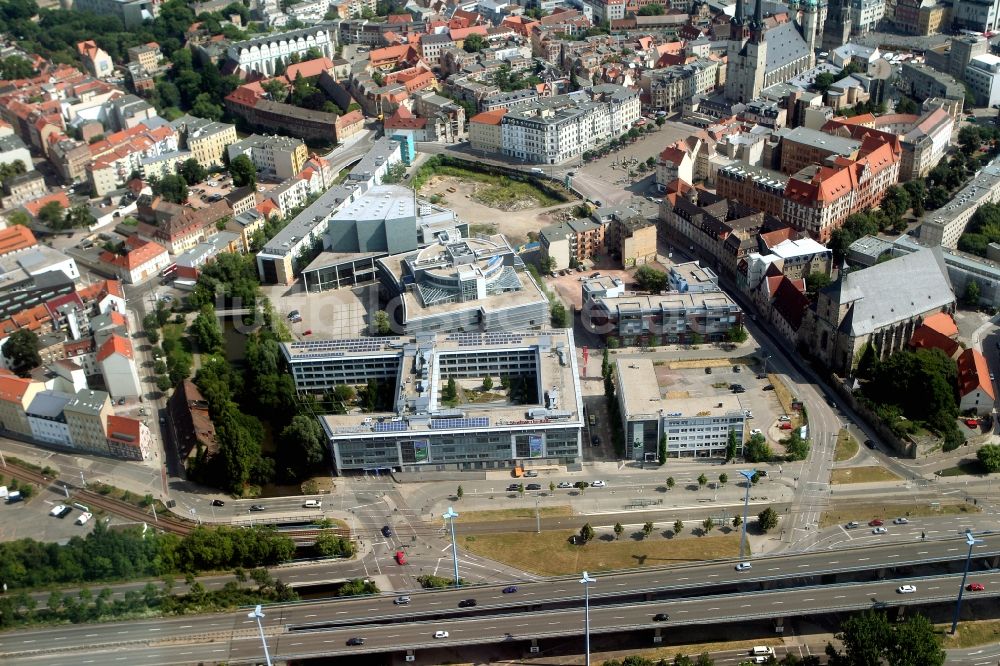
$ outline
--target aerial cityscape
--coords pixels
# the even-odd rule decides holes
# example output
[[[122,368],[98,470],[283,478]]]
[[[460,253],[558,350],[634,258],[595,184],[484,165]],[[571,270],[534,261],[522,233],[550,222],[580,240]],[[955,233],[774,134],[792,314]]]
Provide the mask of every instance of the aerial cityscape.
[[[877,666],[1000,666],[1000,501],[991,480],[1000,470],[1000,314],[1000,0],[84,0],[0,0],[0,662],[9,666],[522,664],[536,666]]]

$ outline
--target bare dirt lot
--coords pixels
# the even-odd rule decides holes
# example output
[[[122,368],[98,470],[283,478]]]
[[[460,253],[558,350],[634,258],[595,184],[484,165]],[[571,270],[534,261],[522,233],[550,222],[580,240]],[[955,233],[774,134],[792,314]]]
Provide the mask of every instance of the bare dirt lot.
[[[476,192],[489,186],[483,183],[449,176],[434,175],[420,191],[421,195],[429,197],[434,194],[442,195],[440,204],[455,211],[458,217],[469,224],[471,233],[503,233],[514,246],[528,242],[530,232],[536,232],[541,228],[555,222],[563,209],[571,209],[581,202],[573,201],[547,207],[538,206],[511,211],[504,211],[483,204],[473,198]],[[449,188],[454,188],[455,192],[448,192]]]

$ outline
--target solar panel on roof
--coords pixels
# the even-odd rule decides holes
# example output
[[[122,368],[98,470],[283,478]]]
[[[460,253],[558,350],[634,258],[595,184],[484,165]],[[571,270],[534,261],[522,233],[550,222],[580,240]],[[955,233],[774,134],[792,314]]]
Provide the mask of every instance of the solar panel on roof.
[[[389,421],[385,422],[377,423],[374,426],[374,432],[397,432],[406,431],[408,427],[406,421]]]
[[[474,417],[470,418],[455,418],[433,419],[430,422],[430,429],[468,428],[485,427],[489,427],[489,417]]]

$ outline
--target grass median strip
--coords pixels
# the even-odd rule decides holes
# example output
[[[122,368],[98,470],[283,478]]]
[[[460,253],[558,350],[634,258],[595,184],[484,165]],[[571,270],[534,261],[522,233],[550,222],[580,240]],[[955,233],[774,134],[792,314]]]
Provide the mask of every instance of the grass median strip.
[[[981,509],[970,504],[962,503],[952,503],[935,506],[929,504],[899,503],[870,503],[844,502],[834,505],[822,514],[820,522],[820,528],[828,527],[839,524],[845,524],[853,520],[865,523],[873,518],[877,517],[887,521],[899,516],[904,516],[909,518],[927,516],[968,514],[979,513]]]
[[[946,649],[967,648],[997,643],[1000,639],[1000,620],[984,620],[980,621],[961,621],[958,632],[953,636],[949,634],[951,624],[942,624],[936,625],[938,632],[944,636],[942,646]]]
[[[898,475],[880,466],[863,466],[850,468],[834,469],[831,475],[831,484],[867,483],[872,482],[891,481],[902,480]]]
[[[466,523],[485,522],[499,522],[516,519],[535,518],[537,513],[534,507],[471,511],[461,512],[459,507],[461,521]],[[560,517],[574,515],[572,508],[566,504],[552,507],[543,507],[539,509],[539,513],[542,518],[551,517]],[[443,523],[442,519],[436,522]]]
[[[859,450],[859,445],[857,440],[845,429],[841,429],[838,435],[835,451],[835,462],[841,462],[849,460],[855,456]]]
[[[598,538],[583,546],[569,544],[569,537],[577,532],[570,530],[556,530],[533,534],[495,534],[467,537],[461,540],[461,547],[467,550],[524,570],[543,575],[564,575],[586,570],[590,572],[649,566],[659,566],[689,562],[736,557],[739,546],[739,533],[735,531],[728,535],[697,537],[667,538],[656,536],[640,540],[629,538],[607,541]]]

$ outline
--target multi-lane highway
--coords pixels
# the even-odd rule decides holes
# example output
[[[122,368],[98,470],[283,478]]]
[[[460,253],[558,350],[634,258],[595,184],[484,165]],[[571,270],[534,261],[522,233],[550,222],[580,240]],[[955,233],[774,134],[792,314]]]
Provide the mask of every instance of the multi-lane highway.
[[[914,578],[706,596],[695,598],[591,607],[591,632],[595,634],[790,617],[863,609],[869,607],[953,603],[962,579],[961,574]],[[298,625],[290,621],[285,609],[270,609],[265,620],[265,632],[273,659],[283,659],[466,646],[477,644],[517,642],[580,635],[583,626],[580,607],[399,623],[338,626]],[[188,620],[188,634],[183,641],[156,634],[157,628],[141,622],[138,628],[146,634],[138,639],[125,638],[83,653],[63,648],[55,634],[18,647],[1,646],[5,664],[79,664],[121,661],[127,663],[168,664],[208,660],[249,663],[259,660],[262,649],[251,622],[242,613],[221,623],[228,628],[220,632]],[[972,579],[985,585],[985,591],[968,594],[969,600],[1000,596],[1000,572],[995,570],[977,575]],[[901,595],[897,590],[901,584],[915,584],[916,592]],[[610,577],[599,577],[593,585],[595,592],[608,583]],[[347,646],[347,640],[357,637],[366,639],[363,646]],[[664,622],[653,620],[660,612],[669,616]],[[434,638],[436,631],[448,631],[447,638]],[[91,640],[97,638],[96,627],[90,627]],[[87,631],[87,627],[73,627],[72,632]]]
[[[963,560],[967,551],[964,540],[952,539],[755,559],[751,571],[736,572],[732,562],[709,562],[677,567],[638,570],[602,575],[590,593],[595,610],[624,596],[641,597],[646,592],[675,597],[659,603],[672,605],[691,602],[690,596],[708,591],[758,590],[764,585],[813,584],[823,575],[830,584],[816,589],[829,603],[841,601],[828,590],[857,588],[858,583],[832,583],[832,574],[856,571],[908,571],[907,565]],[[338,639],[284,635],[290,627],[311,627],[319,623],[336,627],[353,626],[392,619],[393,631],[404,631],[402,622],[417,623],[431,617],[448,616],[440,622],[462,622],[483,611],[522,618],[509,621],[511,633],[525,633],[520,623],[543,628],[533,616],[543,608],[555,609],[580,602],[582,589],[574,576],[534,582],[517,582],[518,592],[505,594],[500,586],[482,586],[453,590],[412,592],[409,606],[395,606],[392,595],[288,604],[266,608],[268,632],[290,650],[306,642],[329,649]],[[73,663],[85,663],[83,656],[107,650],[134,650],[152,645],[185,646],[201,650],[209,642],[213,651],[231,643],[233,652],[224,658],[243,658],[240,646],[247,639],[244,617],[219,615],[79,626],[12,632],[0,636],[0,660],[32,660],[39,649],[75,655]],[[995,571],[983,579],[982,568],[987,557],[992,565],[1000,549],[1000,535],[983,535],[983,543],[974,548],[976,581],[989,582]],[[479,604],[473,609],[459,609],[458,601],[474,597]],[[759,602],[740,602],[739,615],[754,615],[744,608],[757,608]],[[777,590],[768,594],[788,594],[804,588]],[[885,589],[888,583],[872,583],[869,590]],[[220,659],[218,655],[199,653],[199,659]],[[380,634],[387,640],[401,636],[391,631]],[[926,586],[923,578],[915,577],[918,587]],[[152,660],[143,663],[176,663]]]

